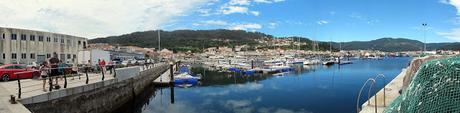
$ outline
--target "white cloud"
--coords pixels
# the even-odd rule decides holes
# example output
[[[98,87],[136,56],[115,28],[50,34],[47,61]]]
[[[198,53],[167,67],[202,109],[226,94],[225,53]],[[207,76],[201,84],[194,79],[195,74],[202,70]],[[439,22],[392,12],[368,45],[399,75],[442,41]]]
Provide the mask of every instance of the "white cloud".
[[[250,1],[248,0],[230,0],[229,4],[232,5],[250,5]]]
[[[275,29],[276,28],[278,24],[273,22],[268,24],[269,25],[268,28],[273,29]]]
[[[254,0],[254,2],[259,3],[273,3],[286,1],[284,0]]]
[[[437,34],[447,38],[452,39],[450,40],[460,41],[460,28],[456,28],[448,32],[437,32]]]
[[[219,25],[220,26],[227,25],[229,24],[225,21],[219,20],[206,20],[208,21],[204,21],[203,23],[209,25]]]
[[[201,5],[205,5],[209,0],[138,0],[134,1],[128,0],[112,0],[110,1],[94,0],[18,0],[0,0],[0,14],[2,14],[2,18],[0,18],[0,26],[48,31],[92,38],[97,37],[123,34],[138,31],[156,29],[160,28],[163,25],[173,21],[176,17],[185,15],[196,8]]]
[[[325,20],[319,20],[321,21],[317,21],[317,24],[322,25],[330,23],[329,22]]]
[[[254,23],[251,23],[247,24],[236,24],[229,27],[228,29],[235,30],[252,30],[261,29],[262,27],[262,25]]]
[[[450,31],[448,32],[438,32],[437,34],[444,37],[451,39],[451,40],[460,41],[460,28],[455,28]],[[441,3],[448,4],[454,6],[457,10],[457,16],[460,16],[460,0],[440,0]]]
[[[251,11],[249,12],[255,16],[259,16],[260,14],[260,12],[258,11]]]
[[[253,11],[248,8],[251,6],[255,6],[251,4],[254,3],[271,3],[282,2],[286,0],[230,0],[230,1],[222,5],[218,10],[218,14],[231,14],[236,13],[247,14],[251,14],[255,16],[259,16],[260,14],[260,12],[258,11]]]
[[[248,13],[248,9],[247,7],[237,6],[225,6],[227,7],[222,7],[220,11],[221,12],[223,13],[221,14],[225,14],[240,13],[246,14]]]

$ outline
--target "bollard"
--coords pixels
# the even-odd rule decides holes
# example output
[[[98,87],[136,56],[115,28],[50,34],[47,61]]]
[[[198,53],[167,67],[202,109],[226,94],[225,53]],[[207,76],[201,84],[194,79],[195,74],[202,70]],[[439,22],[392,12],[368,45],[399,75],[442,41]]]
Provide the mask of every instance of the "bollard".
[[[20,74],[16,75],[19,77],[17,77],[18,87],[18,97],[20,100],[21,96],[21,86],[20,81],[21,77],[20,79]]]
[[[88,84],[89,80],[88,73],[88,69],[90,68],[86,67],[85,68],[86,80],[86,84]]]
[[[17,104],[17,102],[14,95],[10,95],[10,103],[13,104]]]

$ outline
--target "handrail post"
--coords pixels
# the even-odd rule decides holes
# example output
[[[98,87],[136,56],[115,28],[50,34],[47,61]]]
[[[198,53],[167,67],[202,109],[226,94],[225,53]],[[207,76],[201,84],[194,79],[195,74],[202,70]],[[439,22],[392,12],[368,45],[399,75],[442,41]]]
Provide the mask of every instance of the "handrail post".
[[[102,76],[102,80],[103,82],[105,77],[104,74],[104,68],[106,67],[102,66],[101,65]]]
[[[113,66],[112,71],[113,69],[113,75],[115,79],[117,73],[116,72],[116,66]]]
[[[88,84],[89,80],[88,73],[89,68],[87,67],[85,67],[86,80],[86,84]]]
[[[366,85],[370,82],[372,82],[368,93],[368,100],[370,100],[370,95],[369,97],[370,93],[370,89],[371,91],[375,86],[374,84],[376,83],[375,79],[370,78],[367,80],[366,81],[361,88],[358,94],[356,107],[357,113],[359,113],[360,109],[359,108],[360,96],[361,98],[362,91]],[[375,112],[377,113],[377,97],[375,97],[375,103],[374,108],[375,106]],[[369,102],[368,104],[370,104]]]
[[[67,79],[65,69],[64,70],[64,74],[63,72],[64,80],[64,88],[67,88]]]
[[[51,93],[52,89],[52,82],[51,71],[52,73],[51,69],[49,69],[47,74],[49,75],[47,76],[49,80],[49,90]]]
[[[20,81],[21,77],[20,79],[20,74],[17,75],[18,87],[18,98],[21,98],[21,86]]]

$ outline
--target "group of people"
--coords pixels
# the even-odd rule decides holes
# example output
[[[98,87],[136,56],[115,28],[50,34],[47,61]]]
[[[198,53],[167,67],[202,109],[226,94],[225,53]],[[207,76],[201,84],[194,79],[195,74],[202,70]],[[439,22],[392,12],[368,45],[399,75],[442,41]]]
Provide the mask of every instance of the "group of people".
[[[52,84],[52,78],[55,78],[56,83],[53,86],[55,86],[58,88],[59,88],[58,81],[58,76],[65,73],[65,64],[60,60],[59,59],[56,53],[53,53],[53,56],[46,61],[40,64],[39,69],[41,73],[41,77],[43,81],[43,91],[48,91],[45,89],[46,83],[46,78],[52,77],[51,78],[49,82],[51,84]]]
[[[57,54],[53,52],[53,56],[45,61],[46,62],[41,63],[39,67],[39,71],[41,72],[41,78],[43,81],[43,91],[47,91],[46,88],[47,79],[49,79],[48,83],[52,86],[48,86],[50,87],[54,87],[56,89],[60,88],[59,84],[58,83],[58,78],[60,78],[59,74],[60,75],[68,74],[68,72],[66,72],[66,68],[71,68],[72,72],[77,72],[79,68],[75,66],[71,67],[67,67],[66,64],[59,59]],[[110,73],[112,73],[112,69],[114,68],[113,62],[109,61],[108,63],[103,59],[99,59],[97,64],[96,65],[96,69],[102,72],[103,74],[106,70],[110,70]],[[92,66],[91,61],[92,60],[88,60],[88,63],[86,67],[86,71],[90,70]],[[53,85],[53,79],[55,79],[55,83]]]

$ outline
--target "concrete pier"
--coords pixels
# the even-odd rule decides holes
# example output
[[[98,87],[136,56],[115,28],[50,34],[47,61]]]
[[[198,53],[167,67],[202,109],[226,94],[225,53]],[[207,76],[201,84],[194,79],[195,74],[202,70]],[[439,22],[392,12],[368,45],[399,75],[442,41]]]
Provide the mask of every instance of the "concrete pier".
[[[424,63],[434,59],[439,59],[448,57],[450,56],[444,56],[437,55],[433,56],[428,56],[420,58],[415,58],[413,59],[408,67],[402,70],[400,74],[398,75],[381,90],[379,91],[367,101],[363,104],[361,105],[362,109],[361,109],[360,113],[375,113],[375,98],[377,98],[377,113],[382,113],[386,107],[390,104],[399,96],[400,96],[400,91],[402,91],[403,92],[405,88],[409,85],[413,77],[418,70],[420,66]],[[381,83],[378,79],[376,84],[381,84]],[[384,89],[386,93],[384,98],[384,93]]]
[[[139,66],[136,67],[122,68],[116,70],[116,78],[112,75],[105,75],[103,81],[101,75],[97,74],[93,75],[89,75],[89,84],[86,84],[86,77],[84,76],[80,79],[77,77],[68,77],[68,83],[67,88],[63,88],[56,90],[44,92],[42,89],[42,80],[21,80],[21,85],[29,87],[21,89],[23,93],[21,99],[18,99],[18,104],[11,104],[8,102],[10,95],[17,95],[17,82],[13,81],[7,82],[0,82],[0,90],[2,90],[0,94],[0,113],[26,113],[30,112],[39,113],[69,113],[92,112],[98,113],[105,112],[111,112],[131,99],[135,98],[136,95],[141,93],[145,87],[151,84],[153,80],[157,78],[169,68],[167,64],[156,64],[156,66],[152,68],[146,68]],[[59,84],[62,86],[64,80],[59,80]]]

